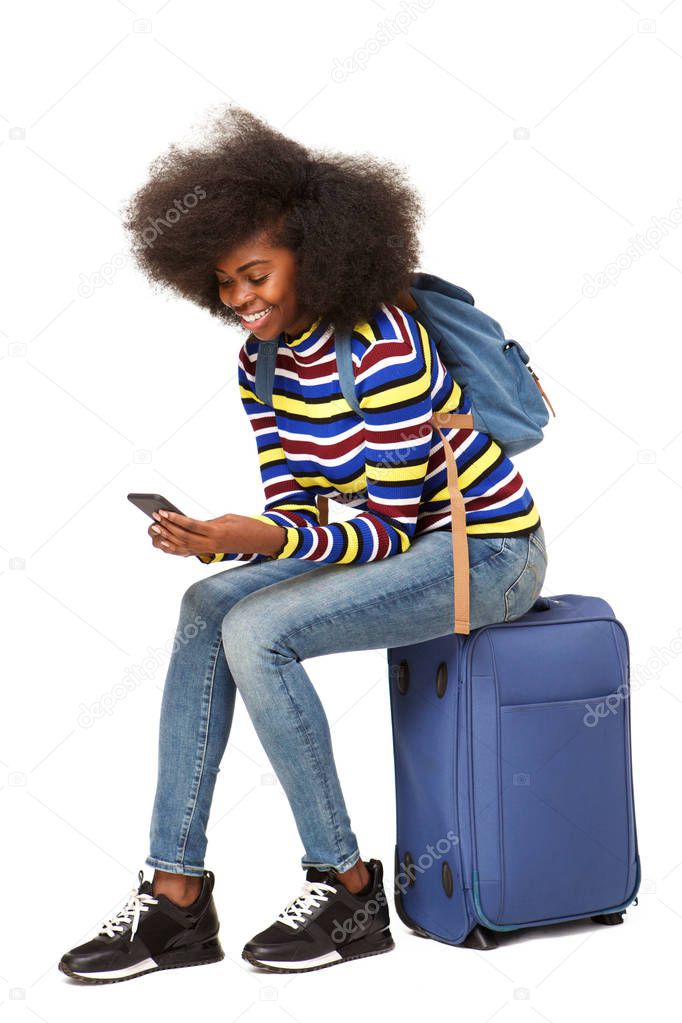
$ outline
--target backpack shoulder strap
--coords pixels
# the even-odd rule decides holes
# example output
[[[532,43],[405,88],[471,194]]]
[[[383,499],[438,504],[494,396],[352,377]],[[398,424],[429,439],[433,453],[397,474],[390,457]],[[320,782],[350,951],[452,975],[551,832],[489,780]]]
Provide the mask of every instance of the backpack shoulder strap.
[[[413,273],[410,287],[423,291],[432,291],[451,298],[457,299],[471,305],[475,304],[473,296],[464,288],[438,276],[424,272]]]
[[[351,333],[347,332],[337,332],[335,339],[335,347],[340,386],[344,397],[351,408],[357,415],[361,416],[361,411],[355,392],[355,381],[351,350]],[[255,392],[258,397],[267,404],[272,406],[272,395],[277,348],[277,340],[259,341],[256,361],[255,384]]]
[[[268,341],[259,341],[256,359],[255,386],[255,394],[268,405],[272,407],[272,396],[277,349],[277,339]]]
[[[352,360],[351,333],[347,331],[335,333],[335,348],[340,387],[343,395],[350,407],[359,416],[363,416],[355,392],[355,378]]]

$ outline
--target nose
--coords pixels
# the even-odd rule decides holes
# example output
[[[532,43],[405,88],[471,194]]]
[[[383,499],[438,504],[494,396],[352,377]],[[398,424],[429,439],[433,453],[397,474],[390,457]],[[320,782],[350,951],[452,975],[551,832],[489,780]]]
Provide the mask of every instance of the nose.
[[[229,303],[235,311],[240,312],[248,310],[253,300],[253,294],[249,291],[248,286],[236,285],[230,292]]]

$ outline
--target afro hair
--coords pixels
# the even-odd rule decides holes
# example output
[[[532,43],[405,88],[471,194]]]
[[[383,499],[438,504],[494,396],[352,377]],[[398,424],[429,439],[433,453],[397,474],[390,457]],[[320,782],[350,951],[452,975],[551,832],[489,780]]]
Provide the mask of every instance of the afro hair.
[[[289,248],[295,255],[297,302],[331,319],[337,329],[348,329],[371,316],[381,302],[397,301],[408,287],[420,254],[418,233],[424,215],[421,199],[400,167],[367,154],[353,155],[311,149],[277,131],[244,108],[228,104],[206,119],[200,145],[171,146],[151,162],[148,179],[123,207],[123,221],[136,262],[150,283],[186,298],[243,331],[238,315],[220,300],[215,271],[216,260],[264,232],[271,245]]]

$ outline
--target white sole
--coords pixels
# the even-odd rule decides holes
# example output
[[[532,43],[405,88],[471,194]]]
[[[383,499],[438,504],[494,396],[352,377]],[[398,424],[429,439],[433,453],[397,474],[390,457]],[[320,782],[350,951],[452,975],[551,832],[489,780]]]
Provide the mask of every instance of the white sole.
[[[338,952],[333,951],[315,958],[303,961],[278,961],[258,960],[263,966],[274,967],[281,969],[298,970],[313,969],[317,967],[339,961],[343,958]]]
[[[147,958],[132,966],[117,970],[113,970],[90,972],[85,973],[76,971],[71,971],[71,975],[87,979],[97,980],[100,979],[109,979],[113,980],[133,976],[139,973],[158,968],[158,965],[153,958]]]

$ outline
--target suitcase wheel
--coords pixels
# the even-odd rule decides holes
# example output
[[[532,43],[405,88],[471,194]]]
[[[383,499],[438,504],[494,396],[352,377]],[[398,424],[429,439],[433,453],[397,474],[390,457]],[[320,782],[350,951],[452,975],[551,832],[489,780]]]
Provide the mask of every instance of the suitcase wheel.
[[[591,916],[592,921],[598,923],[608,925],[615,925],[623,923],[623,912],[617,912],[613,913],[609,913],[600,915]]]
[[[461,946],[483,951],[492,950],[498,947],[494,933],[480,924],[476,924],[469,933],[465,939],[461,942]]]
[[[400,694],[405,695],[409,687],[409,666],[407,661],[404,658],[400,663],[396,672],[397,680],[397,687]]]

